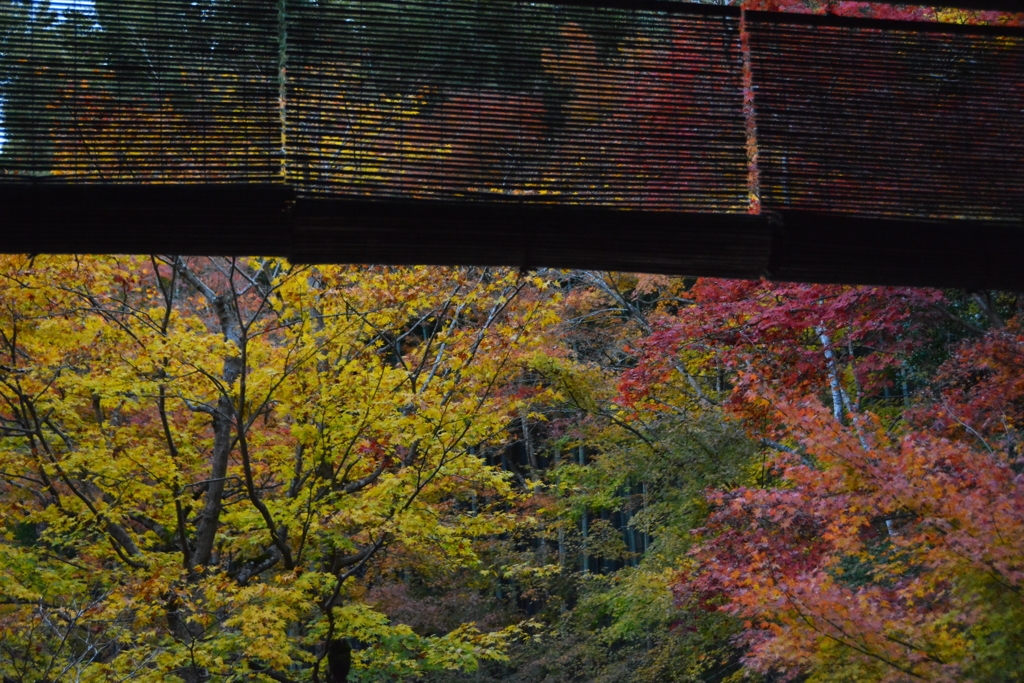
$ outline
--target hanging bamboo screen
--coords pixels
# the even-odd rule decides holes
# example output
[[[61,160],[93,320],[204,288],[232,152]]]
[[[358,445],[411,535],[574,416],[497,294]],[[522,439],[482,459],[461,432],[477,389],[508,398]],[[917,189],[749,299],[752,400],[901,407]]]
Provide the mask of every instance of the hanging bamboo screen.
[[[134,184],[268,182],[288,187],[300,198],[489,200],[713,213],[800,209],[858,215],[1007,219],[1024,217],[1024,46],[1021,30],[960,27],[742,12],[735,8],[651,0],[534,2],[458,0],[79,0],[78,11],[48,12],[39,0],[10,0],[0,10],[0,104],[3,114],[0,183],[53,182]]]
[[[1004,30],[973,26],[949,27],[751,12],[748,19],[755,84],[762,200],[767,209],[798,209],[855,214],[961,218],[1010,218],[1024,214],[1024,39]]]
[[[253,181],[278,178],[282,161],[278,109],[278,12],[262,1],[196,2],[189,0],[100,0],[73,4],[59,16],[40,2],[7,0],[0,11],[0,64],[5,140],[0,156],[0,170],[9,180],[25,178],[124,183]]]
[[[300,6],[290,16],[288,122],[289,175],[303,191],[366,195],[371,197],[528,198],[538,201],[702,211],[741,211],[747,207],[743,112],[738,97],[741,65],[736,10],[648,3],[671,11],[506,2],[415,2],[344,2]]]

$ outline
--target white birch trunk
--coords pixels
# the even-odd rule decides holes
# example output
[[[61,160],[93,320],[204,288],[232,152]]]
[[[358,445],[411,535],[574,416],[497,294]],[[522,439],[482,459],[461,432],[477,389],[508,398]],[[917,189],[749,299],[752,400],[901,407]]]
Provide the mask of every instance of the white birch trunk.
[[[814,328],[822,344],[828,378],[832,396],[834,418],[838,421],[842,421],[843,413],[843,393],[839,379],[837,367],[834,354],[832,350],[831,341],[824,327],[820,325]]]

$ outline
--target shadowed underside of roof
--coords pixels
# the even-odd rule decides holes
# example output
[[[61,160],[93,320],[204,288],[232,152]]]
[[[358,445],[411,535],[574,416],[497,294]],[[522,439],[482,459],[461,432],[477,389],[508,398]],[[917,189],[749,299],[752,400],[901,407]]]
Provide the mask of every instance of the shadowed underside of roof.
[[[14,3],[0,17],[4,145],[0,153],[0,205],[4,252],[136,252],[286,255],[298,261],[477,264],[600,268],[735,277],[1024,289],[1024,30],[1012,27],[963,26],[742,11],[735,8],[667,2],[471,2],[467,0],[214,2],[96,0],[95,14],[55,18]]]

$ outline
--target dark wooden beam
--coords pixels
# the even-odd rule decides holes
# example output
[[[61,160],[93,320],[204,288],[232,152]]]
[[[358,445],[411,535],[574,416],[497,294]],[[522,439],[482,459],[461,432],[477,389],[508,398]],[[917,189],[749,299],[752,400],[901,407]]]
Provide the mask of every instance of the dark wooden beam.
[[[7,253],[179,253],[183,255],[209,255],[249,254],[286,255],[291,244],[286,213],[293,198],[292,190],[280,184],[176,185],[59,184],[50,182],[18,184],[0,183],[0,220],[3,226],[0,249]]]
[[[947,287],[1024,291],[1024,221],[947,220],[939,221],[857,217],[828,214],[784,212],[775,224],[772,255],[766,276],[778,280]]]
[[[685,275],[844,283],[963,287],[1024,291],[1024,222],[965,220],[936,221],[873,218],[791,212],[766,215],[678,213],[510,202],[372,201],[303,197],[282,186],[211,185],[113,186],[0,185],[1,252],[10,253],[162,253],[222,255],[277,255],[308,263],[332,262],[578,268],[656,272]]]
[[[477,202],[304,200],[297,203],[293,225],[295,241],[291,257],[300,262],[336,261],[405,264],[506,265],[529,269],[538,267],[581,268],[710,275],[741,278],[758,278],[767,266],[772,236],[766,219],[742,214],[684,214],[579,206],[560,206],[515,202]]]

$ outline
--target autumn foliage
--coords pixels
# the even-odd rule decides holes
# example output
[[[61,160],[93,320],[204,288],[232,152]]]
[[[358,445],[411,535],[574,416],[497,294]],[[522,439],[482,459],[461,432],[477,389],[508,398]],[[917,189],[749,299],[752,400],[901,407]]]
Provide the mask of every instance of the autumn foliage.
[[[543,340],[535,331],[550,319],[553,302],[538,279],[483,269],[298,268],[276,260],[6,257],[0,289],[3,308],[0,372],[4,528],[0,668],[6,680],[207,680],[244,674],[259,680],[345,680],[350,668],[403,677],[434,668],[463,668],[502,654],[498,648],[515,630],[481,633],[467,623],[443,633],[417,634],[407,624],[393,623],[362,598],[367,586],[405,568],[432,565],[450,571],[479,564],[477,541],[506,531],[514,519],[504,509],[517,498],[507,475],[478,456],[500,439],[509,415],[522,403],[515,381]]]
[[[974,299],[994,324],[985,334],[954,344],[951,355],[925,383],[913,402],[907,394],[908,365],[927,356],[932,331],[951,321],[949,299],[938,291],[736,282],[698,281],[682,301],[689,306],[662,318],[655,332],[636,344],[641,362],[623,374],[621,402],[639,421],[682,401],[680,375],[709,365],[726,369],[729,387],[702,400],[719,399],[729,412],[742,416],[749,431],[767,449],[755,480],[738,487],[708,491],[708,520],[694,531],[696,544],[674,590],[682,613],[725,612],[741,623],[734,640],[748,669],[776,679],[903,681],[1017,680],[1021,644],[1024,510],[1018,436],[1022,347],[1017,318],[1004,323],[980,294]]]
[[[706,541],[695,551],[701,559],[701,571],[679,587],[683,598],[688,590],[745,620],[746,661],[754,670],[798,673],[811,669],[823,681],[825,672],[839,667],[847,677],[865,680],[906,680],[953,681],[988,671],[986,658],[996,655],[1003,665],[1015,661],[1023,634],[1019,629],[1024,515],[1019,464],[1005,452],[986,451],[917,430],[893,436],[871,416],[859,416],[858,423],[844,428],[821,405],[812,401],[797,405],[776,401],[774,407],[798,448],[774,457],[770,464],[783,487],[743,488],[711,496],[716,509],[700,533]]]
[[[457,680],[460,675],[513,680],[702,681],[744,675],[772,681],[1019,681],[1024,623],[1020,438],[1024,353],[1017,297],[998,293],[685,279],[586,272],[295,266],[276,259],[7,257],[0,292],[3,546],[0,665],[7,680],[267,680],[282,681]]]

